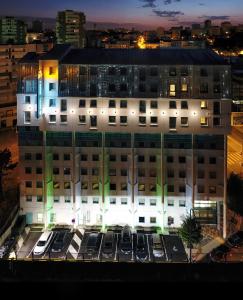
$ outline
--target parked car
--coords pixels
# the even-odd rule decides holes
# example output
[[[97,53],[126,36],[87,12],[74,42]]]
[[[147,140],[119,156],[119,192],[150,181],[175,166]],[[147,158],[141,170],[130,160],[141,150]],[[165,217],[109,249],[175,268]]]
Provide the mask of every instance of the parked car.
[[[68,231],[66,230],[64,231],[59,231],[57,232],[55,237],[53,243],[52,242],[51,252],[61,252],[63,249],[68,236]]]
[[[227,240],[227,244],[231,247],[237,247],[241,245],[243,245],[243,231],[239,231],[235,233],[230,236]]]
[[[121,252],[125,254],[131,254],[133,249],[132,240],[132,234],[129,226],[127,224],[123,229],[121,233],[120,248]]]
[[[230,251],[230,247],[226,244],[223,244],[216,248],[211,251],[210,256],[210,257],[213,262],[217,262],[224,261],[222,260],[226,259],[227,252],[228,254]]]
[[[113,253],[114,243],[114,233],[111,231],[109,231],[105,234],[104,239],[102,253],[102,255],[106,258],[107,258],[111,257]]]
[[[34,248],[33,253],[35,255],[39,255],[43,254],[49,245],[53,236],[54,232],[52,231],[45,231],[47,232],[43,232],[40,237]]]
[[[152,252],[154,257],[157,258],[161,258],[165,256],[165,252],[164,251],[161,243],[160,236],[157,234],[153,234],[152,237]]]
[[[10,253],[11,249],[13,249],[16,243],[16,237],[11,236],[11,237],[9,236],[5,241],[3,245],[0,248],[0,258],[5,259],[3,258],[8,258],[8,257]]]
[[[94,255],[97,251],[98,253],[99,247],[99,234],[97,233],[90,233],[89,237],[88,238],[86,249],[87,254],[90,256]]]
[[[146,248],[145,235],[143,233],[139,233],[137,234],[136,247],[136,260],[142,262],[143,262],[147,259],[148,253]]]

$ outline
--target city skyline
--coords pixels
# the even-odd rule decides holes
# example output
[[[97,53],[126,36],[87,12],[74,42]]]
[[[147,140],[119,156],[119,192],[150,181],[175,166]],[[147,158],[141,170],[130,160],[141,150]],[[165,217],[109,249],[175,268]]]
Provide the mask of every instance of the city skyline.
[[[201,23],[208,18],[216,25],[226,21],[230,21],[234,24],[240,24],[243,17],[243,13],[239,13],[243,7],[243,2],[240,0],[234,0],[229,3],[228,1],[218,1],[200,0],[196,1],[190,0],[125,0],[121,2],[112,0],[91,0],[87,2],[76,0],[69,0],[68,6],[64,0],[56,1],[44,0],[38,3],[27,0],[23,0],[20,8],[16,0],[10,0],[6,3],[0,3],[1,15],[29,16],[36,17],[44,17],[55,18],[58,11],[67,9],[71,9],[81,11],[85,13],[88,21],[96,22],[125,23],[143,24],[146,26],[161,26],[168,27],[181,25],[184,26],[194,23]],[[46,11],[46,6],[49,9]]]

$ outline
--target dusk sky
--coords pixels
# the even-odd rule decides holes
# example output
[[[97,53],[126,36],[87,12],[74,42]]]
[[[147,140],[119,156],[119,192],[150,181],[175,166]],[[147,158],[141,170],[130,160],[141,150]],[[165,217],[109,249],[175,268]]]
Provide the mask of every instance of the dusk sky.
[[[31,0],[8,0],[0,2],[0,15],[11,15],[41,17],[55,17],[58,10],[71,9],[82,11],[85,13],[88,21],[99,22],[134,23],[156,26],[171,26],[184,25],[195,22],[200,23],[207,19],[212,19],[213,23],[217,24],[229,20],[236,24],[243,23],[243,0],[154,0],[43,0],[39,1]]]

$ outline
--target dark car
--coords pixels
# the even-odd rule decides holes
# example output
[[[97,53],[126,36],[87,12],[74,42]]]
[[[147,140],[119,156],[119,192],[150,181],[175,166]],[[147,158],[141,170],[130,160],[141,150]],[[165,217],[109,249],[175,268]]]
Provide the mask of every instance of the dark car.
[[[125,226],[122,231],[121,233],[120,248],[121,252],[125,254],[131,254],[133,249],[132,240],[132,236],[131,231],[129,227],[130,226]]]
[[[102,253],[105,258],[107,258],[111,257],[113,253],[114,243],[114,233],[112,231],[108,231],[105,235],[103,245]]]
[[[5,259],[3,258],[8,258],[9,255],[11,251],[11,249],[15,247],[16,243],[16,238],[14,237],[8,237],[5,241],[3,245],[1,246],[0,251],[0,258]]]
[[[210,257],[213,262],[220,262],[224,260],[226,260],[226,256],[230,251],[230,249],[228,245],[224,244],[212,250],[211,254],[210,252]]]
[[[231,247],[237,247],[243,244],[243,231],[239,231],[235,233],[230,236],[227,240],[227,244]]]
[[[143,233],[139,233],[137,234],[136,247],[136,260],[142,262],[146,260],[148,255],[148,253],[146,248],[145,235]]]
[[[68,235],[68,231],[59,231],[61,232],[57,232],[53,242],[52,245],[51,252],[61,252],[63,249],[65,245],[66,240]]]
[[[97,233],[90,233],[89,237],[88,238],[86,249],[86,253],[90,256],[94,255],[97,251],[98,253],[99,247],[99,234]]]

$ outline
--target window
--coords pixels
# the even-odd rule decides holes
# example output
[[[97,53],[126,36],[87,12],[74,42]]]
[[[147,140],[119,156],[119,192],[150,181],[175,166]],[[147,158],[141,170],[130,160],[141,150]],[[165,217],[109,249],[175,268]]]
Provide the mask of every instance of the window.
[[[53,202],[54,200],[54,203],[59,203],[60,201],[60,197],[55,195],[54,196],[53,200],[54,198]]]
[[[169,95],[173,97],[177,96],[176,95],[176,85],[174,84],[170,84],[169,91]]]
[[[151,117],[150,118],[151,125],[158,125],[158,118],[153,116]]]
[[[145,169],[143,169],[139,168],[138,171],[138,176],[141,177],[145,177]]]
[[[116,176],[116,169],[109,169],[109,176]]]
[[[150,169],[149,174],[150,177],[156,177],[157,175],[157,170],[155,169]]]
[[[186,205],[186,201],[184,200],[179,200],[179,207],[185,207]]]
[[[90,103],[90,108],[96,108],[97,106],[97,100],[91,100]]]
[[[120,116],[120,124],[123,125],[127,125],[127,116]]]
[[[209,174],[209,178],[212,179],[216,179],[216,172],[214,171],[210,171]]]
[[[197,174],[199,179],[203,179],[205,177],[205,173],[204,170],[198,170]]]
[[[123,68],[120,68],[120,75],[124,75],[123,76],[127,75],[127,70],[124,66]]]
[[[188,109],[188,102],[186,101],[181,101],[181,109]]]
[[[144,156],[140,155],[138,157],[138,162],[144,162],[145,160]]]
[[[150,108],[153,109],[157,109],[158,107],[158,102],[154,100],[153,99],[150,103]]]
[[[121,176],[127,176],[127,169],[121,169],[120,172]]]
[[[128,155],[121,155],[121,161],[123,162],[127,162],[128,157],[126,156]]]
[[[116,122],[116,116],[109,116],[109,124],[115,124]]]
[[[90,116],[90,126],[93,127],[97,127],[97,116]]]
[[[156,192],[157,188],[156,190],[156,184],[150,184],[150,192]]]
[[[174,192],[174,185],[168,185],[168,192]]]
[[[150,76],[158,76],[158,68],[154,67],[153,66],[150,70]]]
[[[81,182],[81,189],[83,190],[87,190],[88,188],[88,183],[86,182]]]
[[[28,195],[26,197],[26,202],[32,202],[32,196]]]
[[[139,217],[139,223],[145,223],[145,217]]]
[[[71,169],[66,167],[64,167],[64,175],[70,175],[71,173]]]
[[[67,190],[71,189],[71,185],[69,181],[65,181],[64,184],[64,189]]]
[[[216,186],[209,186],[209,193],[211,194],[215,194],[216,192]]]
[[[32,168],[30,167],[26,167],[25,170],[25,174],[31,174],[32,172]]]
[[[31,100],[30,96],[25,96],[25,104],[31,104]]]
[[[220,102],[216,101],[218,102],[215,101],[213,104],[213,114],[215,115],[219,115],[220,113]]]
[[[26,124],[30,124],[31,122],[31,112],[29,111],[25,111],[24,114],[24,123]]]
[[[64,161],[69,161],[71,156],[69,155],[71,154],[66,154],[68,153],[64,154],[63,158],[64,156]]]
[[[150,156],[149,161],[152,162],[156,162],[156,156],[154,155],[152,156]]]
[[[93,197],[93,204],[99,204],[99,197]]]
[[[150,206],[156,206],[157,204],[157,199],[150,199]]]
[[[121,205],[127,205],[127,198],[121,198]]]
[[[25,160],[31,160],[32,156],[31,153],[25,153]]]
[[[200,100],[200,105],[201,109],[207,109],[207,101],[203,100],[201,102]]]
[[[88,155],[86,154],[81,154],[81,158],[80,156],[81,161],[87,161],[88,157]]]
[[[42,174],[42,169],[43,168],[40,167],[36,168],[36,174]]]
[[[171,67],[169,70],[169,75],[172,76],[176,76],[176,68],[175,67]]]
[[[181,92],[185,92],[184,93],[188,92],[188,85],[184,83],[181,85]]]
[[[93,168],[92,171],[92,176],[99,176],[99,169],[97,168]]]
[[[42,153],[36,153],[36,160],[42,160]]]
[[[181,117],[181,126],[183,127],[187,127],[188,125],[188,117]]]
[[[155,224],[156,222],[156,217],[150,217],[150,222],[151,224]]]
[[[59,175],[59,168],[53,168],[53,175]]]
[[[179,159],[179,163],[186,163],[186,157],[184,156],[179,156],[178,161]]]
[[[84,115],[79,115],[79,123],[82,124],[86,124],[86,116]]]
[[[86,107],[86,101],[84,99],[80,99],[79,102],[79,108],[83,108]]]
[[[169,120],[169,129],[172,130],[170,129],[175,130],[176,128],[176,117],[170,117]]]
[[[116,198],[110,198],[110,204],[115,205],[116,203]]]
[[[109,108],[116,108],[116,104],[115,100],[109,100]]]
[[[206,117],[202,117],[201,116],[200,121],[201,126],[208,126],[208,118]]]
[[[32,181],[26,181],[25,183],[25,187],[28,188],[32,188]]]
[[[142,116],[139,116],[139,125],[141,126],[145,126],[146,124],[146,117]]]
[[[121,191],[127,191],[127,183],[121,183]]]
[[[141,184],[143,183],[139,184],[138,185],[138,191],[145,191],[145,184]]]
[[[139,109],[140,113],[146,113],[146,102],[144,100],[140,100],[139,105]]]
[[[99,190],[99,183],[95,182],[93,182],[92,185],[92,190]]]
[[[183,67],[182,67],[180,71],[181,72],[181,76],[188,76],[188,72],[189,74],[188,69],[189,68]]]
[[[220,126],[221,125],[221,121],[220,117],[214,117],[213,120],[213,126]]]
[[[203,68],[201,68],[200,71],[200,76],[203,77],[207,77],[208,76],[208,72],[207,69]]]
[[[97,154],[93,154],[92,156],[92,160],[95,161],[99,161],[99,155]]]
[[[174,206],[174,200],[170,199],[168,199],[168,206]]]
[[[174,178],[174,170],[167,170],[167,177],[170,178]]]
[[[85,168],[81,168],[81,175],[88,175],[88,170]]]
[[[55,83],[49,83],[49,91],[51,91],[55,89]]]
[[[54,161],[59,160],[59,154],[55,153],[53,153],[53,160],[56,160]]]
[[[82,204],[87,204],[88,202],[88,198],[86,197],[82,197],[81,200]]]
[[[169,101],[169,108],[172,109],[176,109],[177,108],[176,101]]]
[[[56,115],[49,115],[49,122],[52,123],[56,123]]]
[[[204,186],[200,185],[198,185],[197,189],[198,193],[204,193]]]
[[[120,108],[127,108],[127,100],[121,100],[120,103]]]
[[[201,83],[200,86],[200,93],[208,93],[208,83]]]
[[[209,159],[209,163],[212,164],[216,164],[216,157],[210,157]]]
[[[213,92],[217,94],[219,94],[221,92],[221,88],[220,84],[214,84],[213,88]]]
[[[109,158],[110,161],[112,162],[116,161],[116,155],[110,155]]]
[[[49,75],[55,74],[54,73],[54,67],[49,67]]]
[[[50,99],[49,102],[49,107],[56,107],[56,99]]]
[[[69,196],[65,196],[64,199],[65,204],[66,203],[70,203],[71,201],[71,197]]]
[[[109,92],[115,92],[116,90],[116,85],[114,83],[110,83],[112,84],[109,84],[108,88]]]
[[[181,193],[185,193],[186,192],[186,188],[185,185],[180,185],[179,188],[179,192]]]
[[[43,214],[42,213],[38,213],[37,216],[37,222],[43,222]]]
[[[167,221],[169,227],[171,225],[174,224],[174,218],[170,216],[168,218],[168,223]]]
[[[42,202],[43,200],[43,199],[42,195],[37,195],[37,199],[36,197],[37,201],[38,202]]]
[[[115,191],[116,191],[116,184],[114,183],[110,183],[110,190]]]
[[[60,115],[60,122],[63,123],[67,123],[67,115]]]
[[[60,183],[55,181],[53,183],[53,188],[56,189],[60,189]]]

